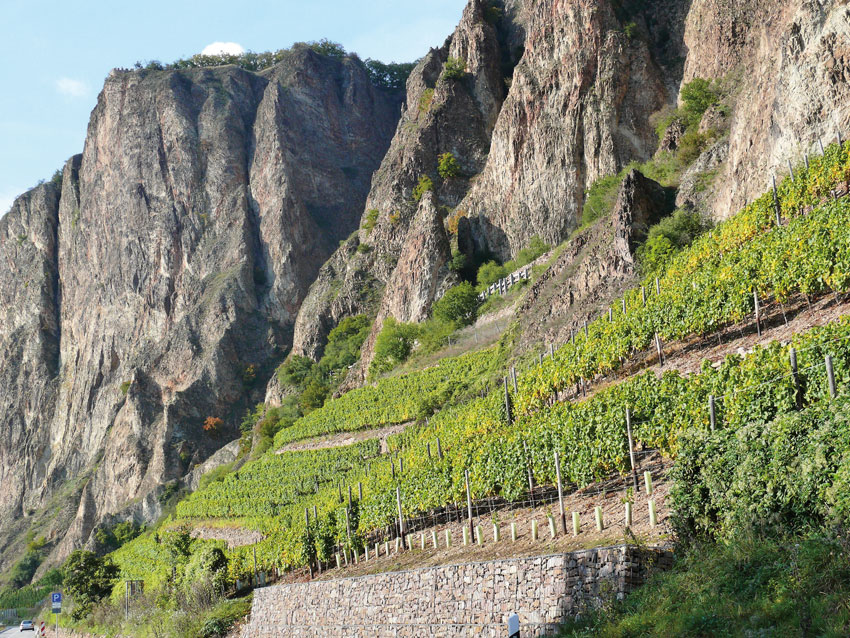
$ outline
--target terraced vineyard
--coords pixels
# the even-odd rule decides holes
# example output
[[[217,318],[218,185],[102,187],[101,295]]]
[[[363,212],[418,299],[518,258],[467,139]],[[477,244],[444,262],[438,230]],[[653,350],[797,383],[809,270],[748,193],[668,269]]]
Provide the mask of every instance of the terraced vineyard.
[[[275,438],[275,446],[279,447],[288,443],[324,434],[355,431],[361,429],[405,422],[419,418],[422,414],[453,400],[464,397],[480,378],[485,377],[488,370],[495,369],[499,361],[498,348],[489,349],[441,361],[433,367],[423,371],[382,379],[375,384],[356,389],[301,418],[291,427],[280,431]]]
[[[465,499],[464,473],[468,469],[474,498],[498,494],[509,500],[521,498],[527,487],[529,465],[537,484],[554,482],[554,452],[559,452],[565,482],[582,486],[628,468],[625,410],[630,409],[637,442],[675,457],[682,434],[709,430],[709,396],[716,397],[716,427],[733,430],[750,423],[766,423],[801,406],[814,406],[830,399],[824,361],[831,354],[837,385],[843,390],[850,378],[850,322],[846,319],[795,337],[799,371],[793,376],[787,347],[774,344],[745,356],[731,355],[717,367],[705,365],[700,375],[684,376],[670,370],[660,377],[649,371],[601,391],[585,401],[547,406],[551,393],[577,381],[614,368],[635,350],[646,349],[656,331],[667,339],[708,332],[752,313],[752,290],[784,300],[794,293],[845,292],[850,284],[850,202],[822,202],[830,188],[850,177],[849,149],[832,146],[824,158],[779,187],[784,224],[775,226],[772,194],[768,194],[683,252],[660,279],[661,294],[650,295],[645,306],[639,288],[626,295],[626,312],[591,323],[587,335],[561,348],[553,359],[522,374],[513,424],[508,428],[502,389],[466,403],[443,409],[425,424],[389,438],[393,454],[379,457],[376,440],[346,448],[267,455],[183,501],[161,535],[182,524],[237,525],[259,530],[266,538],[255,546],[229,550],[231,576],[244,577],[252,571],[254,548],[260,568],[303,566],[315,556],[326,560],[336,544],[359,547],[369,533],[394,523],[397,488],[405,517]],[[430,370],[382,380],[327,404],[278,434],[276,446],[307,437],[415,419],[422,405],[432,409],[470,393],[483,369],[495,373],[501,360],[498,348],[443,361]],[[117,551],[115,556],[125,576],[162,580],[170,569],[169,554],[151,533]],[[347,486],[354,487],[354,502],[347,507]],[[312,519],[309,529],[305,527],[305,508]],[[356,498],[361,483],[364,499]]]
[[[522,414],[538,410],[554,393],[618,368],[634,352],[652,348],[655,334],[664,340],[677,340],[693,335],[706,335],[755,313],[754,291],[763,300],[771,297],[783,302],[796,293],[807,295],[846,290],[850,287],[850,206],[844,201],[824,203],[834,185],[850,182],[850,144],[829,146],[824,157],[812,160],[808,169],[796,169],[794,179],[786,178],[778,188],[783,226],[776,226],[775,196],[768,192],[738,214],[695,241],[691,247],[680,254],[657,282],[650,278],[613,306],[613,321],[606,315],[587,325],[587,335],[580,331],[576,339],[557,350],[554,358],[520,376],[515,405]]]

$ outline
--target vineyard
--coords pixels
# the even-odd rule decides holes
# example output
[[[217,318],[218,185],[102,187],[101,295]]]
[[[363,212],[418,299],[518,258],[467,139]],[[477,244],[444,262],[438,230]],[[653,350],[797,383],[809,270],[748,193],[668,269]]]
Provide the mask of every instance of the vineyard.
[[[529,413],[542,407],[557,392],[616,369],[634,353],[652,348],[656,333],[664,341],[709,334],[754,314],[756,297],[786,302],[796,293],[807,295],[848,290],[850,286],[850,205],[845,200],[825,202],[835,184],[850,182],[850,144],[830,146],[823,157],[810,160],[808,168],[797,168],[793,179],[789,176],[777,187],[781,213],[777,213],[773,192],[765,194],[734,217],[714,228],[677,257],[662,276],[628,292],[606,315],[590,323],[550,359],[521,376],[514,404],[520,413]],[[781,214],[784,224],[776,225],[777,214]]]
[[[490,349],[440,361],[437,365],[422,371],[381,379],[376,383],[352,391],[299,419],[292,427],[281,430],[275,437],[275,447],[319,435],[352,431],[385,425],[402,423],[429,415],[434,409],[447,403],[466,398],[469,392],[476,388],[475,384],[491,370],[495,370],[500,358],[497,348]]]
[[[368,535],[392,535],[399,508],[407,519],[466,500],[466,472],[473,499],[497,495],[511,502],[524,498],[531,480],[536,486],[555,483],[554,453],[560,456],[563,482],[577,488],[629,469],[626,411],[638,446],[676,457],[682,438],[712,430],[734,432],[806,408],[816,409],[832,400],[826,361],[829,354],[834,385],[841,390],[850,379],[850,319],[797,335],[789,345],[774,343],[743,356],[733,355],[692,375],[646,372],[601,390],[583,402],[551,403],[554,394],[583,380],[615,369],[634,353],[651,347],[655,333],[668,340],[709,333],[754,314],[754,293],[783,302],[793,296],[847,291],[850,280],[850,205],[846,200],[826,201],[831,187],[850,178],[850,147],[833,146],[778,186],[780,225],[773,194],[768,193],[681,253],[662,276],[627,294],[618,310],[595,321],[549,359],[522,372],[511,415],[507,414],[502,387],[470,400],[504,364],[498,347],[443,361],[424,371],[384,379],[329,402],[276,435],[275,447],[314,436],[431,418],[388,439],[391,454],[381,456],[375,440],[344,448],[268,454],[186,498],[160,532],[146,534],[113,554],[124,575],[161,583],[172,567],[162,539],[183,525],[238,526],[259,530],[266,537],[254,546],[227,550],[232,578],[244,578],[253,571],[254,554],[261,569],[301,567],[315,561],[330,561],[335,547],[361,548]],[[828,484],[832,476],[824,473],[818,478]]]

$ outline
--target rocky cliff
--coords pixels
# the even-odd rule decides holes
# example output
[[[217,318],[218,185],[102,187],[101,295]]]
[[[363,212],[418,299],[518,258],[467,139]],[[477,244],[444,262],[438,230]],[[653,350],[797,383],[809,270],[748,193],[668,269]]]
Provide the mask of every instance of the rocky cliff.
[[[651,159],[660,144],[655,129],[658,113],[677,104],[680,87],[697,77],[724,85],[731,112],[718,138],[683,176],[679,205],[694,206],[716,219],[726,217],[767,186],[769,175],[790,158],[812,148],[818,138],[833,139],[839,127],[846,131],[850,113],[847,81],[850,32],[846,2],[729,2],[665,0],[660,2],[589,0],[487,3],[471,0],[455,33],[441,49],[432,51],[419,65],[408,84],[407,106],[388,154],[375,178],[357,241],[368,242],[369,256],[355,252],[356,242],[345,245],[323,269],[296,321],[294,351],[314,357],[320,355],[327,332],[345,315],[364,312],[379,316],[361,362],[348,384],[362,381],[375,337],[386,314],[405,321],[435,300],[421,288],[415,300],[397,286],[388,287],[415,212],[409,196],[418,176],[433,175],[438,154],[453,151],[465,168],[463,180],[434,179],[437,205],[444,215],[462,218],[455,248],[476,260],[491,255],[504,260],[516,255],[535,234],[551,244],[562,242],[580,224],[585,192],[598,178],[615,173],[630,162]],[[452,56],[467,61],[467,74],[461,82],[438,79],[440,67]],[[366,224],[370,210],[379,212],[376,227]],[[713,176],[715,187],[705,192],[706,174]]]
[[[19,198],[1,224],[0,252],[7,267],[0,274],[3,319],[0,352],[1,395],[0,538],[14,522],[42,509],[52,494],[84,475],[77,512],[67,534],[48,525],[42,531],[57,541],[56,558],[85,542],[95,523],[180,477],[238,434],[239,414],[247,404],[261,400],[261,385],[289,348],[295,316],[311,282],[340,239],[357,227],[373,173],[387,150],[398,116],[400,96],[373,87],[363,64],[353,58],[328,58],[301,46],[279,64],[259,74],[232,67],[179,71],[112,72],[92,114],[83,154],[66,164],[61,189],[48,183]]]

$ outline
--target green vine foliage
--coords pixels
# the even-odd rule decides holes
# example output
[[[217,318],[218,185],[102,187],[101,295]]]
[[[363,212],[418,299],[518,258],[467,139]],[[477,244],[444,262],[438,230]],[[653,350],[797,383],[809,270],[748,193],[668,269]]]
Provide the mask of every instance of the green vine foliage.
[[[845,230],[850,222],[850,201],[825,201],[832,186],[850,180],[850,143],[842,148],[832,144],[824,157],[812,160],[808,171],[797,169],[795,180],[785,179],[779,187],[782,217],[788,222],[776,227],[773,193],[766,193],[734,217],[698,238],[690,247],[675,257],[659,279],[660,294],[656,294],[652,277],[643,282],[648,301],[644,307],[639,287],[625,294],[626,314],[615,301],[613,322],[606,314],[589,325],[587,338],[583,334],[557,351],[554,358],[522,375],[516,405],[523,414],[541,409],[555,392],[617,369],[634,352],[651,348],[656,332],[664,341],[711,333],[753,315],[755,290],[762,300],[770,296],[785,302],[797,293],[809,295],[850,289],[850,236]]]
[[[183,500],[164,530],[186,525],[235,526],[261,531],[263,539],[255,545],[226,550],[230,578],[244,577],[253,571],[253,548],[261,569],[301,567],[314,550],[305,547],[305,509],[317,508],[316,530],[309,537],[317,556],[327,558],[330,545],[360,546],[367,534],[396,520],[395,488],[400,488],[405,516],[413,516],[464,499],[464,471],[468,469],[474,499],[497,494],[511,500],[524,497],[529,463],[538,485],[554,482],[553,452],[559,451],[564,482],[580,487],[628,468],[624,413],[630,408],[637,442],[674,457],[683,453],[695,458],[701,447],[719,446],[718,456],[729,469],[744,452],[735,445],[768,445],[775,427],[785,432],[776,441],[801,441],[810,435],[817,419],[796,425],[791,416],[799,407],[814,410],[829,400],[823,361],[826,354],[832,355],[841,394],[850,380],[850,319],[843,319],[793,338],[800,370],[798,387],[790,375],[788,348],[775,343],[744,356],[730,355],[717,368],[706,364],[700,374],[685,376],[671,370],[660,376],[647,372],[600,391],[583,402],[548,405],[551,392],[584,377],[615,368],[633,348],[644,348],[656,330],[667,339],[707,332],[752,313],[752,289],[786,300],[791,294],[847,290],[850,273],[850,210],[844,201],[823,203],[829,188],[850,178],[850,152],[833,145],[793,182],[786,180],[779,187],[785,226],[775,228],[772,195],[766,195],[700,239],[674,259],[661,278],[662,293],[641,306],[639,289],[626,295],[628,313],[591,323],[588,339],[561,348],[553,359],[521,375],[513,425],[507,427],[502,388],[458,406],[453,398],[465,396],[483,369],[503,365],[498,348],[444,360],[429,370],[385,379],[334,400],[277,434],[276,446],[304,438],[410,420],[420,398],[437,393],[444,408],[427,422],[387,439],[391,454],[380,455],[377,440],[343,448],[275,454],[274,450]],[[172,562],[157,533],[147,532],[112,554],[124,578],[144,578],[149,588],[167,584]],[[846,497],[850,476],[844,462],[837,472],[822,474],[802,495],[824,500],[834,515],[850,515]],[[715,500],[693,501],[693,521],[717,520]],[[712,490],[724,472],[695,474],[695,489]],[[708,395],[716,396],[719,433],[709,434]],[[831,444],[816,434],[813,441],[826,441],[803,457],[819,463]],[[364,499],[348,509],[347,486],[363,485]],[[224,546],[221,541],[194,540],[192,552],[207,545]],[[772,495],[771,478],[765,473],[763,493]],[[739,502],[758,503],[757,490]],[[352,538],[344,524],[347,510]],[[436,455],[438,438],[443,458]]]

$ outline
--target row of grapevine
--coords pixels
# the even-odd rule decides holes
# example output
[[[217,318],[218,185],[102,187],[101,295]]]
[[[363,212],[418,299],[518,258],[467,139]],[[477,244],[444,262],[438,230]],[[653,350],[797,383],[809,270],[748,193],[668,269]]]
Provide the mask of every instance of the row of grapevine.
[[[607,314],[588,325],[586,334],[581,330],[573,341],[556,350],[554,357],[521,375],[514,402],[519,413],[530,413],[542,407],[555,393],[615,369],[634,352],[651,348],[655,333],[667,341],[708,334],[754,314],[754,292],[786,302],[795,293],[809,295],[850,289],[850,204],[846,200],[822,201],[836,184],[850,180],[850,145],[831,145],[824,156],[811,160],[808,169],[798,169],[793,180],[789,177],[778,188],[785,224],[776,227],[773,193],[767,193],[683,251],[659,279],[657,293],[654,281],[628,292],[620,303],[614,303],[611,319]]]
[[[498,393],[440,413],[426,425],[392,437],[390,455],[364,460],[377,451],[375,440],[352,448],[271,455],[246,466],[235,476],[194,495],[179,507],[175,523],[238,525],[260,530],[266,537],[255,546],[228,550],[233,578],[252,573],[254,551],[261,569],[304,566],[305,508],[318,535],[320,528],[330,546],[362,547],[366,535],[397,521],[396,487],[400,493],[405,518],[465,500],[464,473],[468,470],[474,499],[498,494],[511,501],[525,497],[529,465],[536,485],[555,482],[554,453],[559,452],[564,483],[582,486],[629,468],[624,416],[627,407],[633,414],[632,424],[637,444],[675,455],[680,434],[709,427],[708,396],[716,397],[718,427],[735,429],[752,422],[765,423],[802,405],[828,400],[828,386],[823,362],[826,354],[832,355],[837,382],[842,387],[850,381],[850,320],[846,319],[794,338],[799,368],[797,384],[791,374],[788,348],[775,343],[745,356],[729,355],[718,368],[707,365],[699,375],[684,376],[670,370],[661,377],[649,372],[602,391],[583,403],[566,404],[518,418],[510,429],[505,427],[505,417]],[[160,565],[160,574],[168,570],[168,555],[148,536],[120,549],[118,562],[129,576],[151,571],[151,565]],[[305,476],[312,482],[324,466],[332,479],[321,482],[319,491],[296,487]],[[274,487],[285,480],[293,489],[283,494]],[[348,486],[353,487],[353,505],[348,508]],[[363,488],[363,501],[359,501],[358,484]],[[438,437],[442,459],[436,455]],[[334,466],[335,457],[347,464]]]
[[[498,353],[496,347],[456,357],[444,359],[434,366],[422,371],[382,379],[373,385],[368,385],[351,391],[299,419],[294,425],[279,432],[275,438],[275,448],[288,443],[324,434],[353,431],[366,428],[406,422],[418,418],[423,406],[438,406],[458,398],[463,398],[474,381],[496,364]]]

